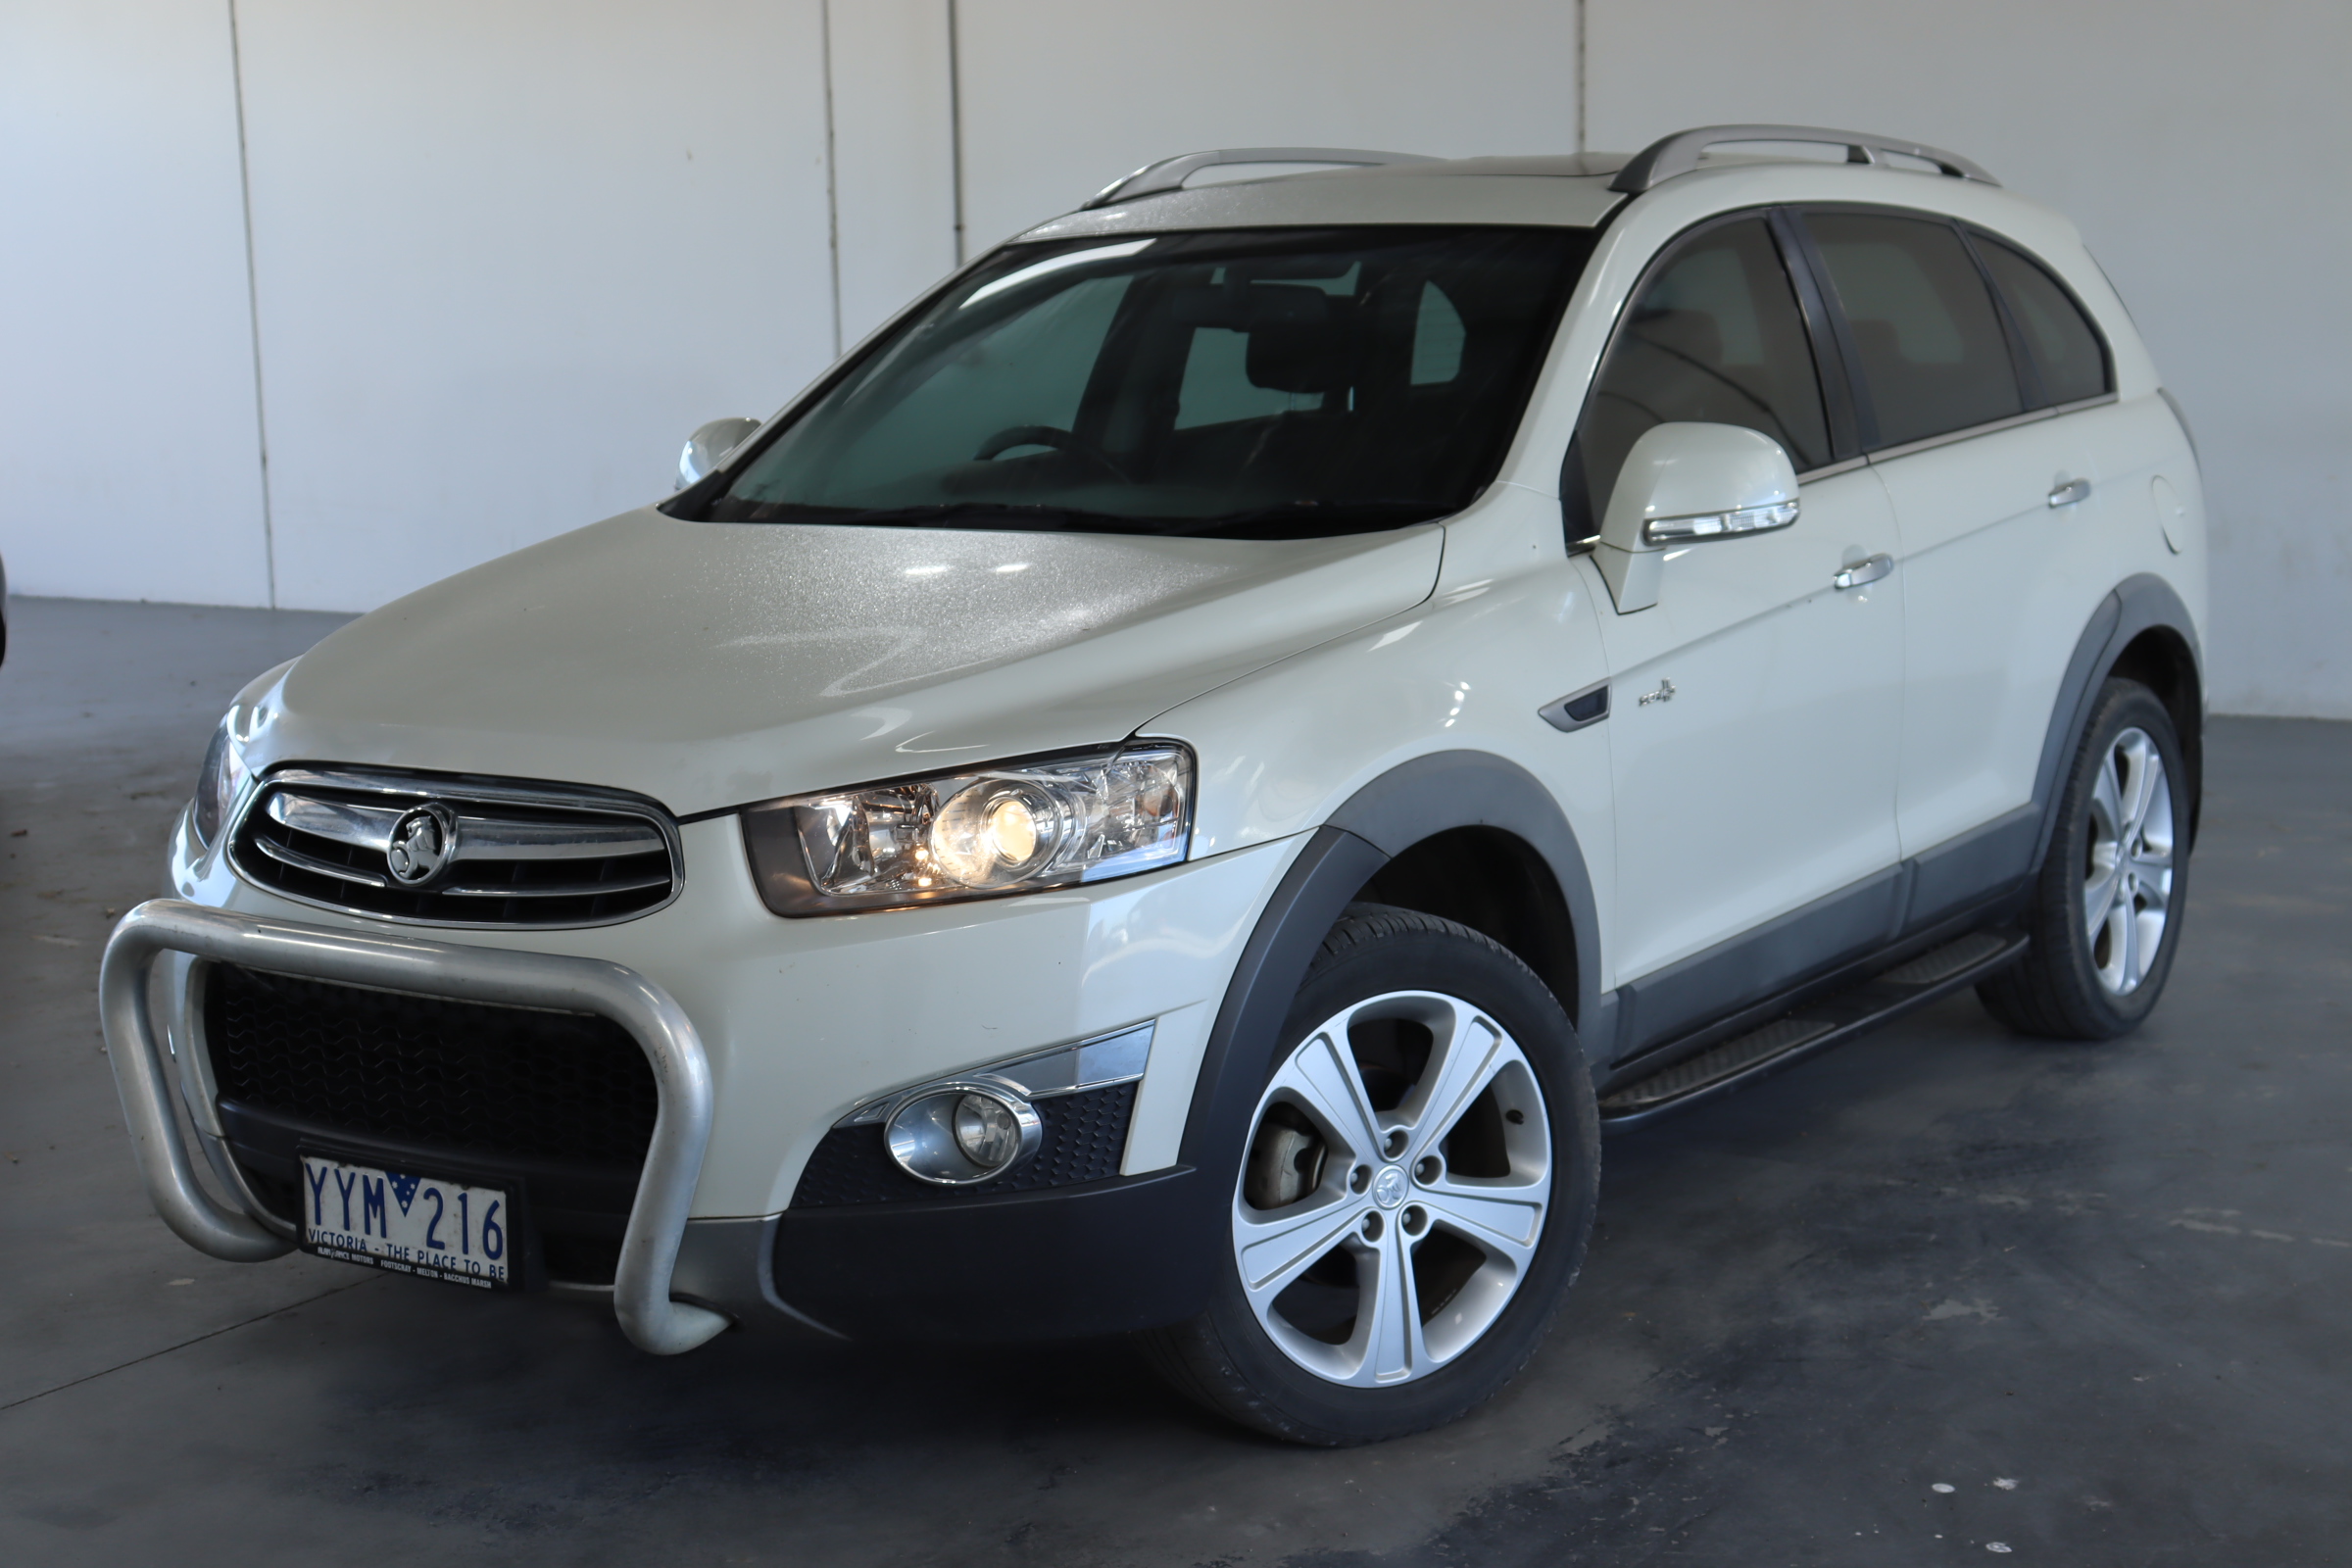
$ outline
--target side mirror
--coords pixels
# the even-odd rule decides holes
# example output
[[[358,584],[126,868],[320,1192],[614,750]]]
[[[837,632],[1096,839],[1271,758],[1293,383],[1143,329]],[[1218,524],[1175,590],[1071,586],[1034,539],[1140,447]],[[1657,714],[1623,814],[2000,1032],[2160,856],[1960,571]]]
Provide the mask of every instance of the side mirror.
[[[1790,460],[1779,445],[1754,429],[1714,423],[1671,422],[1654,426],[1636,441],[1619,473],[1595,546],[1595,559],[1621,614],[1652,607],[1657,601],[1664,557],[1668,549],[1785,528],[1798,519],[1798,488]]]
[[[674,490],[682,490],[698,482],[714,469],[727,454],[760,427],[761,421],[754,418],[737,416],[711,420],[695,429],[680,454]]]

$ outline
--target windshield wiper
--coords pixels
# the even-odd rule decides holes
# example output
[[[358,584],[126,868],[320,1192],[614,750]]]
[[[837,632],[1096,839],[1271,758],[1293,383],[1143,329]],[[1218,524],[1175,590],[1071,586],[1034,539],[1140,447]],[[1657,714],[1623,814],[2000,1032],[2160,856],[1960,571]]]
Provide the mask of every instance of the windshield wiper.
[[[796,521],[839,525],[879,525],[920,527],[973,526],[1016,529],[1026,525],[1038,531],[1146,531],[1149,521],[1051,505],[979,502],[953,502],[890,508],[854,509],[787,502],[754,504],[743,516],[719,520]]]
[[[1373,498],[1339,502],[1297,500],[1186,522],[1162,531],[1194,537],[1225,535],[1270,539],[1316,537],[1344,530],[1350,524],[1377,518],[1381,527],[1398,527],[1446,515],[1455,509],[1425,499]]]
[[[712,520],[947,528],[966,527],[1012,531],[1110,533],[1143,536],[1250,538],[1271,540],[1323,536],[1368,522],[1379,528],[1392,528],[1446,515],[1450,509],[1424,499],[1372,498],[1334,503],[1303,499],[1207,516],[1152,516],[1102,513],[1039,503],[947,502],[891,508],[855,509],[791,502],[719,503],[711,509]]]

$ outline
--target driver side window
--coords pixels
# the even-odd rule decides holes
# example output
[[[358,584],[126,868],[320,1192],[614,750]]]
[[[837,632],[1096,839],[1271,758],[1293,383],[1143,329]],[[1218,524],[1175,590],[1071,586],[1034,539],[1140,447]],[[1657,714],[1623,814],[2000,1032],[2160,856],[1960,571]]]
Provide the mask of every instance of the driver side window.
[[[1602,364],[1570,452],[1562,488],[1574,534],[1589,537],[1597,531],[1620,469],[1635,441],[1656,424],[1675,421],[1715,422],[1755,429],[1781,444],[1799,472],[1828,464],[1830,445],[1819,377],[1792,286],[1768,224],[1760,216],[1718,225],[1688,240],[1652,272],[1627,310]]]

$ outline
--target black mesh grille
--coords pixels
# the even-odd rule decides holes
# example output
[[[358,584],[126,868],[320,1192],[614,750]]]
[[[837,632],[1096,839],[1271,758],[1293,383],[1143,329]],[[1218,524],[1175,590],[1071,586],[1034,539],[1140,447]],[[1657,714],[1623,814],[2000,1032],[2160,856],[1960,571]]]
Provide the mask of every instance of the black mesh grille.
[[[972,1187],[949,1189],[920,1181],[903,1171],[888,1155],[880,1125],[832,1129],[814,1151],[796,1188],[793,1207],[814,1207],[1026,1191],[1105,1179],[1117,1175],[1124,1152],[1137,1085],[1128,1083],[1035,1102],[1043,1132],[1037,1154],[1007,1176]]]
[[[220,1099],[338,1128],[465,1151],[633,1167],[641,1165],[655,1121],[659,1094],[641,1047],[611,1019],[381,993],[217,964],[208,972],[204,1004],[207,1042]]]

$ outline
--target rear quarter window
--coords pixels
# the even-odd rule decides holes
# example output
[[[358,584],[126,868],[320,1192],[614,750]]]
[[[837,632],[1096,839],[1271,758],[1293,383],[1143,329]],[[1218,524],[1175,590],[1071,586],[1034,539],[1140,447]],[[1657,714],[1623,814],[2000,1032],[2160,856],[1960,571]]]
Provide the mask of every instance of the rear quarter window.
[[[2006,243],[1980,233],[1974,241],[2023,336],[2039,384],[2036,406],[2061,405],[2095,397],[2112,390],[2109,356],[2103,339],[2077,301],[2046,269]]]

